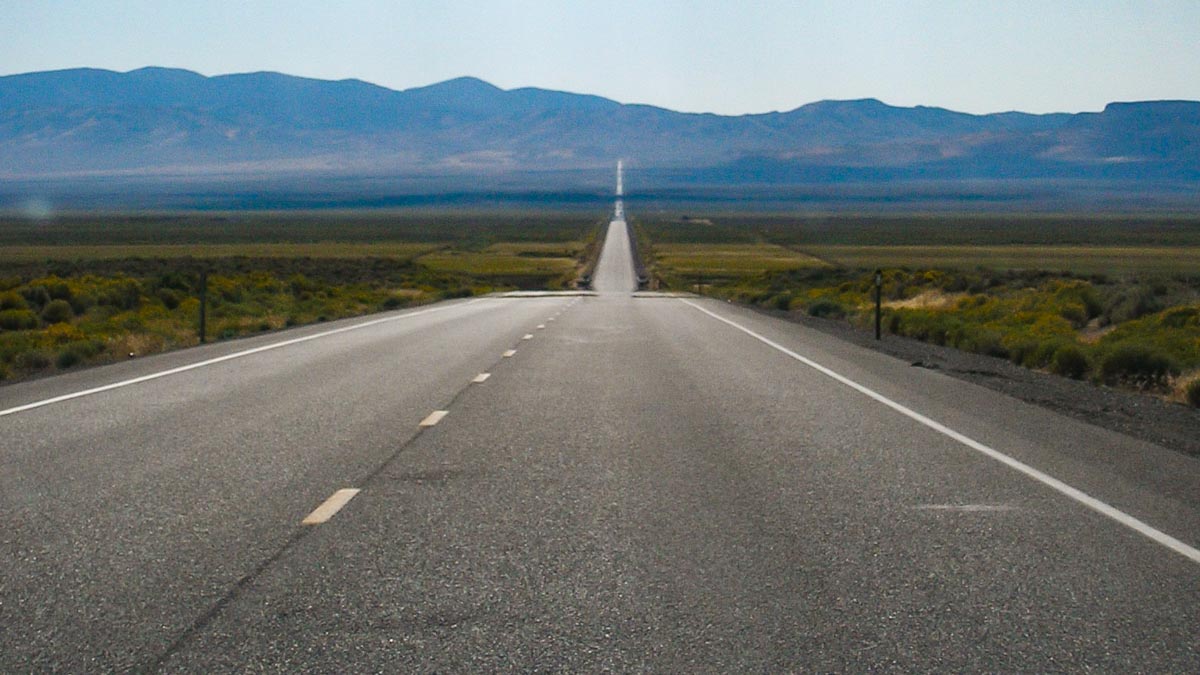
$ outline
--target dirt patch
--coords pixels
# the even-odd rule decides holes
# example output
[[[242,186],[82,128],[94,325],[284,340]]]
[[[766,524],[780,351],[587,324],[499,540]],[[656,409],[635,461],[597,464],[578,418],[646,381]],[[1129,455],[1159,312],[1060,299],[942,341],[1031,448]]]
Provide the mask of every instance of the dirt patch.
[[[935,369],[955,378],[971,382],[1082,421],[1172,449],[1194,457],[1200,457],[1200,410],[1145,394],[1102,386],[1023,368],[1003,359],[970,353],[894,335],[885,335],[883,340],[876,342],[872,333],[861,331],[844,321],[812,317],[798,313],[754,308],[758,311],[813,328],[853,344],[877,350],[908,362],[914,367]]]
[[[1096,344],[1106,335],[1114,330],[1116,326],[1111,324],[1106,326],[1100,326],[1100,319],[1093,319],[1080,331],[1079,338],[1082,342],[1089,344]]]
[[[883,306],[888,308],[925,309],[945,309],[953,306],[963,298],[968,297],[967,293],[948,293],[940,291],[925,291],[914,297],[904,300],[884,302]]]

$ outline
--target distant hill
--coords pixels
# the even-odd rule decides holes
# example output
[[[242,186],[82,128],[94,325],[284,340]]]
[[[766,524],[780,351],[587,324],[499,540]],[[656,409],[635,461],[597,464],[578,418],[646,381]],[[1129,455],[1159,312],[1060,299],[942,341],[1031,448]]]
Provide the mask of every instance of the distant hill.
[[[651,106],[623,104],[599,97],[531,88],[503,90],[471,77],[398,92],[357,80],[323,81],[268,72],[206,77],[186,70],[147,68],[123,73],[88,68],[0,77],[0,177],[72,175],[242,174],[339,173],[362,175],[586,169],[611,166],[619,157],[638,167],[687,170],[698,180],[725,182],[837,181],[939,178],[1141,178],[1200,179],[1200,101],[1112,103],[1099,113],[1034,115],[1014,112],[976,116],[933,107],[898,108],[873,99],[817,102],[786,112],[736,116],[681,113]]]

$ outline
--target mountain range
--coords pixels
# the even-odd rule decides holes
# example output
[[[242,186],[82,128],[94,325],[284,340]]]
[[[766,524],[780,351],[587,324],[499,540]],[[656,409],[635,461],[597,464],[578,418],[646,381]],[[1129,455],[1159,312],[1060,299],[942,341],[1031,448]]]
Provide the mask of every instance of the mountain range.
[[[695,179],[716,182],[822,182],[914,179],[1105,178],[1190,181],[1200,179],[1200,101],[1153,101],[1110,104],[1100,113],[1029,114],[1017,112],[975,115],[934,107],[894,107],[874,99],[815,102],[790,111],[734,116],[677,112],[652,106],[624,104],[601,97],[530,88],[504,90],[475,78],[462,78],[400,92],[357,80],[326,81],[266,72],[208,77],[182,69],[145,68],[124,73],[95,69],[76,69],[0,76],[0,178],[100,175],[238,175],[343,174],[352,175],[465,174],[611,167],[619,157],[634,167],[688,171]]]

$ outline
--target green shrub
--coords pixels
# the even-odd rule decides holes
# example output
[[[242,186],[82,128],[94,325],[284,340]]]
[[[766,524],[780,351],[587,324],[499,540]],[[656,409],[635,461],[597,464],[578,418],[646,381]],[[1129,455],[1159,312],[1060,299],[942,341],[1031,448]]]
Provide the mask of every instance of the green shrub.
[[[1055,351],[1050,363],[1051,372],[1076,379],[1081,378],[1088,372],[1089,364],[1087,357],[1077,345],[1064,344]]]
[[[55,360],[55,365],[59,370],[64,370],[74,366],[82,362],[83,358],[79,351],[69,348],[59,351],[59,353]]]
[[[813,303],[808,307],[807,312],[810,316],[826,318],[843,318],[846,314],[845,308],[839,303],[833,300],[823,299]]]
[[[288,281],[288,286],[291,293],[295,296],[303,299],[304,296],[310,296],[314,291],[318,290],[318,285],[310,280],[302,274],[295,274]]]
[[[985,328],[962,328],[956,343],[957,348],[972,352],[1000,358],[1007,358],[1009,354],[1003,343],[1002,336],[999,332]]]
[[[10,309],[8,310],[0,311],[0,329],[13,331],[22,330],[29,330],[37,328],[40,324],[37,316],[32,311],[25,309]]]
[[[1098,316],[1103,312],[1103,306],[1094,288],[1089,284],[1077,281],[1073,281],[1055,284],[1051,283],[1051,288],[1058,286],[1053,295],[1062,306],[1060,314],[1077,326],[1082,326],[1089,320]]]
[[[68,301],[72,308],[75,315],[82,315],[89,309],[97,305],[96,298],[90,295],[73,295]]]
[[[159,289],[157,295],[159,299],[167,309],[172,310],[178,308],[183,299],[186,297],[185,294],[171,288],[165,287]]]
[[[19,369],[27,371],[38,371],[43,370],[49,367],[51,363],[50,356],[41,350],[30,350],[18,354],[14,360],[14,365]]]
[[[1009,361],[1017,365],[1032,367],[1033,356],[1038,348],[1040,343],[1036,340],[1030,339],[1019,336],[1011,336],[1005,341],[1008,354]]]
[[[139,305],[141,298],[141,286],[136,280],[125,278],[119,278],[107,285],[99,295],[98,304],[114,306],[124,310],[136,309]]]
[[[71,343],[59,351],[54,363],[58,369],[64,370],[84,362],[98,355],[104,350],[105,344],[99,340],[84,340]]]
[[[72,292],[68,284],[60,279],[51,278],[48,282],[46,287],[51,299],[56,300],[69,300],[72,296]]]
[[[1200,408],[1200,377],[1190,382],[1185,388],[1184,393],[1185,399],[1190,406]]]
[[[1103,316],[1106,324],[1117,324],[1136,319],[1161,310],[1162,306],[1161,300],[1154,294],[1152,290],[1144,287],[1135,287],[1121,292],[1113,301]]]
[[[32,306],[38,308],[43,307],[52,300],[49,293],[45,286],[38,285],[25,288],[21,290],[21,294],[28,303]]]
[[[1144,387],[1162,387],[1169,376],[1178,372],[1178,368],[1168,357],[1145,346],[1133,344],[1120,344],[1100,360],[1100,375],[1107,382],[1125,381]]]
[[[1051,365],[1055,355],[1064,345],[1060,342],[1056,340],[1054,341],[1046,341],[1041,343],[1034,353],[1033,358],[1034,367],[1047,367]]]
[[[0,295],[0,311],[15,310],[23,310],[28,309],[28,304],[22,296],[15,292],[10,291]]]
[[[185,292],[190,291],[191,287],[188,277],[178,272],[170,272],[160,275],[158,281],[158,285],[162,288],[166,288]]]
[[[1075,327],[1082,327],[1087,323],[1088,319],[1086,308],[1081,305],[1069,304],[1062,307],[1059,313],[1061,317],[1067,320]]]
[[[74,312],[69,303],[63,299],[56,299],[48,303],[43,310],[41,316],[43,321],[49,324],[62,323],[70,321],[74,316]]]
[[[1164,327],[1174,328],[1200,327],[1200,307],[1181,307],[1166,312],[1162,315],[1161,322]]]

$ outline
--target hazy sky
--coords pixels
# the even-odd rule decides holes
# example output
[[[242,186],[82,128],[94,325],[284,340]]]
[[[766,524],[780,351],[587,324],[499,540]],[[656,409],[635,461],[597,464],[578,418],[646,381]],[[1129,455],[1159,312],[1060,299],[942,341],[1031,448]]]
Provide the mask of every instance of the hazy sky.
[[[1171,98],[1200,99],[1200,0],[782,1],[764,0],[520,1],[459,0],[376,2],[364,0],[0,0],[0,74],[85,66],[124,70],[150,65],[188,68],[208,75],[264,70],[328,79],[355,77],[400,90],[469,74],[506,88],[533,86],[603,95],[624,102],[649,103],[679,110],[734,113],[786,110],[820,99],[875,97],[896,105],[936,105],[970,112],[1099,110],[1108,101]]]

